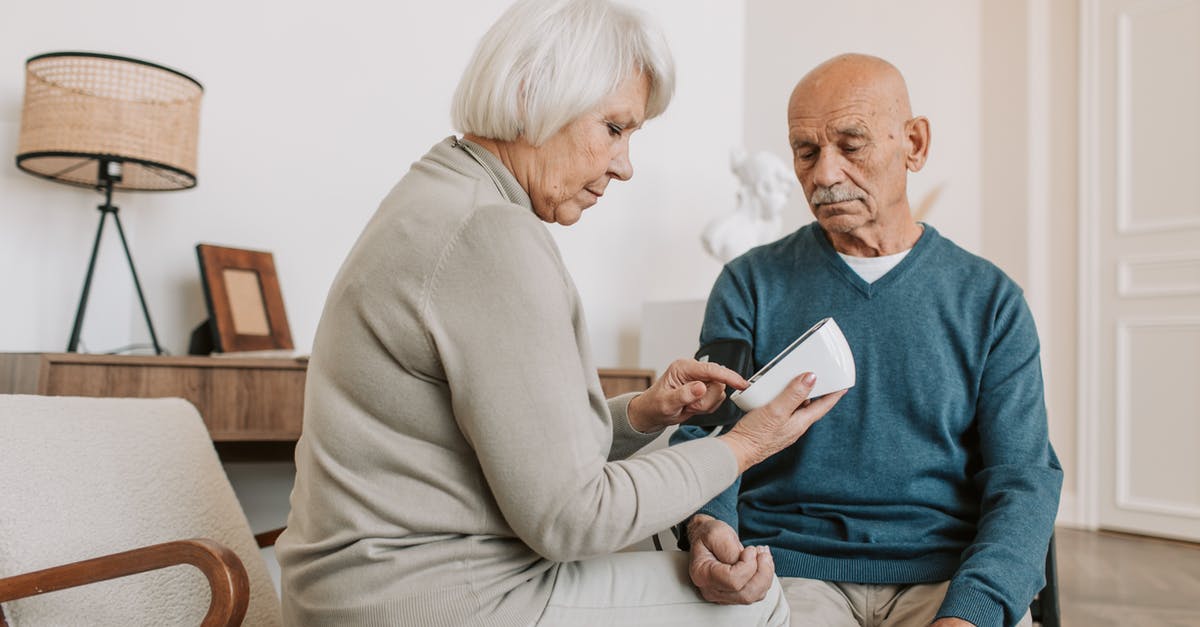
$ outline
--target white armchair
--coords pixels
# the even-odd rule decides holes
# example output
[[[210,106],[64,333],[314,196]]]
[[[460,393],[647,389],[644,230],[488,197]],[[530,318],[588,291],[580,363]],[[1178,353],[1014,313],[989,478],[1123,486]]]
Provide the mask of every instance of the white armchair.
[[[180,399],[113,399],[0,395],[0,584],[0,624],[14,627],[76,625],[238,625],[271,626],[281,625],[279,602],[254,538],[195,407]]]

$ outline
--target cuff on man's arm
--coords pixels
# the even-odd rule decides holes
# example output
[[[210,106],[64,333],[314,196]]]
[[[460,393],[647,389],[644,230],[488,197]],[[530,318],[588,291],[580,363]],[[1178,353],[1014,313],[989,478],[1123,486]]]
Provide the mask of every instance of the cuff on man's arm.
[[[1000,602],[987,593],[964,584],[957,584],[952,581],[935,619],[954,617],[969,621],[977,627],[1005,627],[1004,620],[1004,609]]]
[[[689,551],[691,547],[687,532],[688,526],[695,515],[705,514],[724,522],[736,531],[738,527],[738,521],[736,511],[730,508],[725,507],[724,504],[713,501],[672,528],[677,541],[677,545],[680,550]]]

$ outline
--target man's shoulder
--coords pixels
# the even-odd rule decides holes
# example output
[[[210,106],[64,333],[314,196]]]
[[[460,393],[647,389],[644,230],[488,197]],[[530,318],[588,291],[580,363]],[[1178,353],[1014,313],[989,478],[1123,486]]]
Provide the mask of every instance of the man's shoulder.
[[[815,223],[810,223],[774,241],[754,247],[727,263],[726,267],[731,271],[738,274],[766,268],[774,268],[784,264],[793,265],[799,256],[817,252],[817,244],[813,237],[812,231]]]
[[[958,281],[966,281],[978,286],[1000,286],[1011,287],[1020,290],[1019,286],[997,265],[983,256],[967,250],[946,236],[935,231],[936,238],[932,243],[932,259],[939,272],[948,273]]]

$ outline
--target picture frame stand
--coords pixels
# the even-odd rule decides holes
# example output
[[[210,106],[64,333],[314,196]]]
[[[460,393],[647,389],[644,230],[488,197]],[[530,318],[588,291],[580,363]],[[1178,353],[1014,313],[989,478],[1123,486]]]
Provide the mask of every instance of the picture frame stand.
[[[284,351],[294,349],[272,253],[267,252],[218,246],[210,244],[197,244],[196,249],[209,317],[206,323],[210,331],[211,346],[205,345],[198,335],[203,333],[204,324],[193,332],[189,352],[208,349],[214,353],[225,353],[249,351]]]

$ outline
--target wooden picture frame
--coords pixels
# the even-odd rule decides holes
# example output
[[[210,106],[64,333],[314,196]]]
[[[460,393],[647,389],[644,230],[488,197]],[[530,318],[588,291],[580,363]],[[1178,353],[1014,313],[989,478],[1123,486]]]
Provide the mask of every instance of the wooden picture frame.
[[[291,350],[293,345],[272,253],[199,243],[196,248],[213,337],[214,352],[230,352],[260,350]]]

